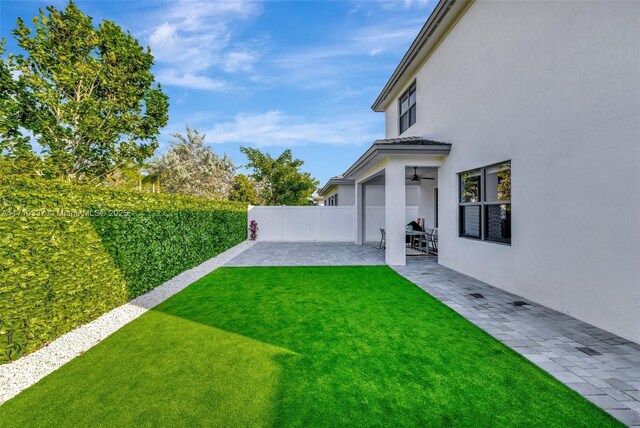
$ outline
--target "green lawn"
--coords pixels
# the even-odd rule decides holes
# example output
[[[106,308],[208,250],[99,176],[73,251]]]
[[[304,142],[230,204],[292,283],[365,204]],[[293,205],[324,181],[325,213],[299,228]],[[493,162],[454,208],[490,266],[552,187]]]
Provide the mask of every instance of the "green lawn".
[[[369,267],[225,268],[215,271],[126,326],[81,356],[0,407],[0,419],[2,427],[19,426],[392,426],[619,426],[615,420],[385,266]]]

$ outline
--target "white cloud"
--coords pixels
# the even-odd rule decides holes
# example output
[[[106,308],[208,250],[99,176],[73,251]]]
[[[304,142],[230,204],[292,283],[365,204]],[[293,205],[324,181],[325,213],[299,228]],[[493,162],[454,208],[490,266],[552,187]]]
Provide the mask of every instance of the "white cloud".
[[[157,45],[162,47],[167,45],[175,43],[177,26],[171,24],[166,21],[158,26],[154,29],[149,37],[149,40],[152,45]]]
[[[428,6],[432,1],[433,0],[404,0],[402,1],[404,9],[410,9],[414,7],[419,8],[424,8]]]
[[[391,51],[395,52],[400,51],[403,53],[408,49],[411,43],[418,34],[420,29],[426,20],[422,17],[405,20],[404,25],[400,27],[392,25],[388,22],[385,22],[367,26],[361,28],[352,35],[349,41],[351,45],[356,46],[362,51],[367,53],[372,56]]]
[[[225,72],[229,73],[249,71],[259,57],[259,53],[253,51],[246,46],[240,46],[234,43],[234,37],[236,30],[243,21],[250,19],[261,13],[262,7],[261,3],[248,1],[226,1],[216,2],[180,0],[168,4],[147,18],[153,24],[142,32],[142,36],[150,44],[158,69],[158,80],[164,84],[189,88],[213,90],[223,89],[225,85],[220,80],[206,77],[216,72]]]
[[[395,55],[406,51],[424,23],[424,19],[419,17],[405,19],[402,27],[398,27],[395,21],[385,20],[373,24],[362,26],[342,35],[336,43],[310,47],[285,53],[274,58],[273,63],[280,71],[273,79],[273,83],[284,82],[297,85],[307,89],[330,88],[343,86],[345,80],[350,80],[359,73],[368,73],[369,68],[378,66],[380,61],[371,58],[393,53]]]
[[[366,3],[375,5],[379,7],[384,10],[406,10],[423,9],[436,1],[434,0],[370,0],[366,0],[365,4]],[[357,4],[359,7],[362,3],[362,1],[358,1]]]
[[[159,12],[159,15],[164,16],[171,20],[177,21],[183,23],[185,31],[204,31],[210,29],[213,23],[220,21],[228,22],[237,19],[245,19],[254,17],[258,15],[262,12],[262,5],[260,1],[237,0],[229,1],[178,0],[169,3],[167,8]]]
[[[217,90],[226,89],[227,85],[225,81],[218,79],[213,79],[203,75],[199,75],[188,72],[181,72],[177,70],[167,69],[162,69],[156,75],[156,79],[163,84],[164,84],[182,87],[190,89],[209,90]]]
[[[257,61],[259,57],[257,54],[249,51],[235,51],[233,52],[229,52],[225,57],[223,68],[225,71],[233,73],[233,72],[242,71],[247,72],[251,70],[253,66]]]
[[[369,143],[375,139],[375,126],[379,125],[378,117],[372,114],[365,117],[347,117],[338,121],[310,122],[306,121],[302,118],[287,115],[279,111],[270,111],[259,114],[239,114],[231,121],[217,124],[206,132],[208,143],[237,143],[254,144],[258,146],[290,146],[310,144],[351,145],[360,145]]]

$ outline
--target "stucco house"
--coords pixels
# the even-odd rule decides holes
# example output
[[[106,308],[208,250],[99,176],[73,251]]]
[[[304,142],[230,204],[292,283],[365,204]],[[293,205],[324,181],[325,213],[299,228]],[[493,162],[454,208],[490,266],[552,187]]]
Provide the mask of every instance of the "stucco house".
[[[354,205],[354,180],[345,179],[341,176],[334,176],[328,180],[326,184],[322,188],[318,190],[318,195],[321,200],[321,204],[325,206],[337,206]]]
[[[376,239],[379,225],[387,230],[386,262],[391,265],[405,265],[405,224],[411,216],[424,217],[428,227],[438,227],[440,264],[568,314],[640,343],[640,31],[640,2],[506,2],[441,0],[371,107],[385,115],[386,137],[376,142],[340,176],[331,180],[320,192],[331,205],[354,204],[356,244]],[[375,218],[368,206],[378,206],[383,219]]]

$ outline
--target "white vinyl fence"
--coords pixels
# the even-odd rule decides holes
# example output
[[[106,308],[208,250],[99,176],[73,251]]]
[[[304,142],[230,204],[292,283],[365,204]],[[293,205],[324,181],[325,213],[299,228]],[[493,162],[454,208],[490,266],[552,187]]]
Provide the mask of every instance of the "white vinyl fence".
[[[248,221],[255,220],[258,224],[258,240],[265,241],[301,241],[354,242],[354,211],[353,206],[336,207],[308,206],[297,207],[291,206],[253,206],[248,209]]]
[[[248,221],[255,220],[258,224],[258,241],[287,241],[291,242],[306,241],[337,242],[355,242],[355,229],[354,206],[250,206],[248,210]],[[381,238],[379,228],[384,228],[384,206],[368,206],[366,210],[366,241],[377,241]],[[407,223],[418,218],[418,207],[411,206],[406,208],[406,219]]]

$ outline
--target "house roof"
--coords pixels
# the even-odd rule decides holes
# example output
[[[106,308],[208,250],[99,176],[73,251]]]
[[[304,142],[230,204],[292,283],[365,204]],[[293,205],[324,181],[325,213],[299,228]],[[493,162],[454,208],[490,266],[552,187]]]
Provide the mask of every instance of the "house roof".
[[[335,176],[330,178],[327,182],[318,192],[318,196],[324,196],[333,186],[340,185],[354,185],[354,179],[346,179],[341,175],[339,176]]]
[[[449,29],[455,22],[457,17],[473,2],[468,0],[440,0],[426,22],[409,48],[371,107],[375,112],[382,112],[387,107],[389,97],[395,94],[404,81],[404,78],[411,75],[416,71],[418,67],[438,45],[440,41],[445,37]]]
[[[424,154],[429,155],[448,155],[451,149],[452,144],[427,139],[422,137],[415,136],[413,137],[401,137],[375,140],[373,144],[341,177],[348,179],[377,156],[382,155],[401,155],[405,154],[414,155]]]
[[[383,139],[379,139],[375,140],[373,144],[376,145],[402,144],[405,145],[423,145],[442,146],[451,147],[451,144],[428,139],[418,136],[409,136],[407,137],[400,137]]]

